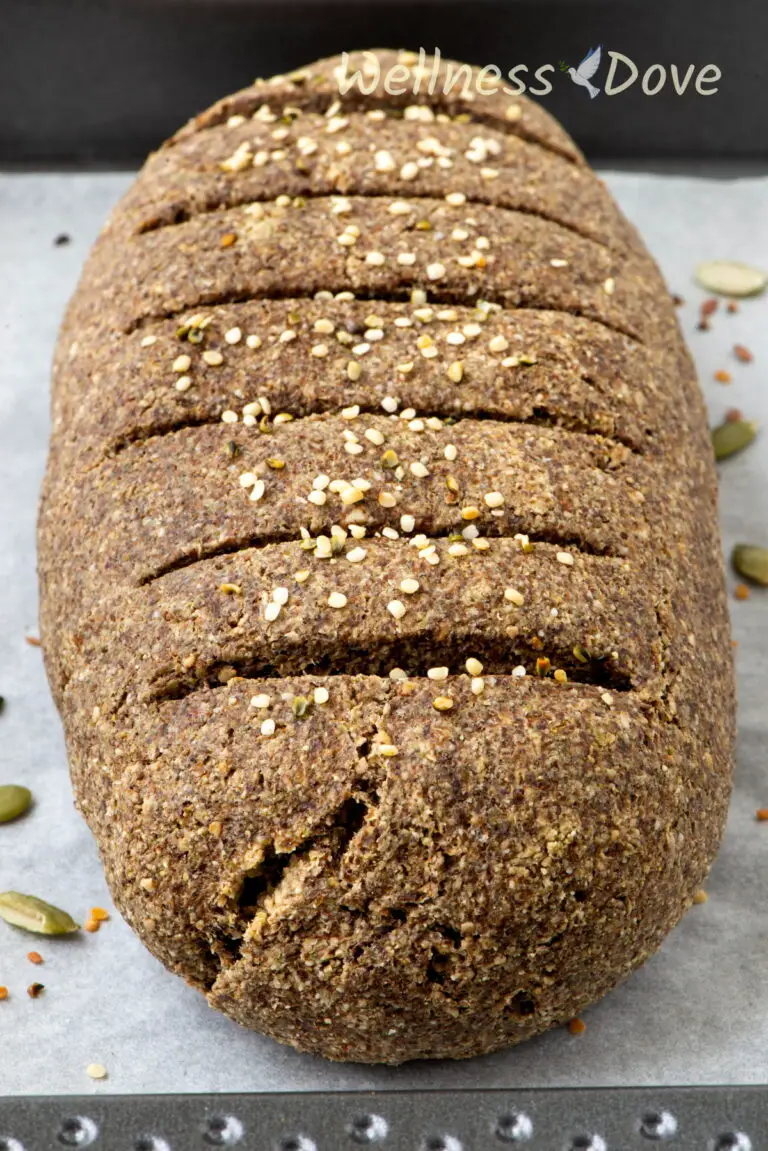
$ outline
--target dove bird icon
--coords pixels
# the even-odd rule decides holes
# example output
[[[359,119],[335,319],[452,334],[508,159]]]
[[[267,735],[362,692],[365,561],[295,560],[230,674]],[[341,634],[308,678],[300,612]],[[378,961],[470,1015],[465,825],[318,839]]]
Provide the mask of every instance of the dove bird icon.
[[[602,44],[595,49],[590,49],[577,68],[568,67],[568,73],[575,84],[586,87],[591,98],[595,98],[601,90],[590,82],[600,65],[602,52]]]

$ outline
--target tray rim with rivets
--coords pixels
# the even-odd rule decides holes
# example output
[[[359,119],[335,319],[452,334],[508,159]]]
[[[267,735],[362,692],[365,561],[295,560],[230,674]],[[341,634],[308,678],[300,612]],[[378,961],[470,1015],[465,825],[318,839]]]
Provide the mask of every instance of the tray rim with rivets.
[[[768,1134],[768,1087],[688,1087],[480,1089],[374,1092],[333,1092],[62,1097],[30,1096],[0,1099],[0,1151],[62,1151],[68,1147],[93,1147],[95,1151],[200,1151],[217,1147],[238,1147],[243,1151],[342,1151],[367,1146],[379,1151],[498,1151],[518,1147],[523,1151],[627,1151],[667,1147],[672,1151],[760,1151]]]

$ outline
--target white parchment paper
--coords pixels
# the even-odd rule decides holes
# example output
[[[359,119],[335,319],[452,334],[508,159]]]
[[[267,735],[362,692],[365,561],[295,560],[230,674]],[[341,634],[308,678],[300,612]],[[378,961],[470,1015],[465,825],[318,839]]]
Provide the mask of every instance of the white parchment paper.
[[[0,923],[0,984],[8,985],[12,998],[0,1004],[0,1094],[366,1089],[668,1084],[765,1083],[768,1077],[768,825],[755,822],[754,809],[768,805],[768,592],[754,592],[748,602],[731,602],[740,691],[738,778],[724,846],[707,885],[710,901],[693,909],[647,966],[584,1016],[588,1031],[577,1037],[561,1029],[508,1052],[461,1063],[425,1063],[394,1070],[328,1064],[249,1033],[211,1011],[202,997],[165,972],[116,915],[99,934],[56,940],[25,935]],[[83,917],[93,904],[111,907],[92,837],[73,807],[60,726],[49,696],[39,650],[25,644],[25,633],[36,634],[35,509],[47,446],[49,363],[58,323],[90,244],[112,204],[131,181],[128,175],[0,175],[0,692],[8,701],[0,721],[0,782],[27,783],[37,798],[31,815],[0,830],[0,889],[28,890]],[[674,290],[688,301],[680,315],[698,364],[714,423],[732,406],[766,425],[762,441],[722,466],[722,522],[726,551],[737,541],[768,542],[768,297],[745,302],[737,315],[716,314],[711,332],[695,332],[697,306],[704,294],[692,283],[692,269],[699,260],[730,256],[768,267],[768,179],[732,181],[621,173],[605,177],[630,218],[639,226]],[[96,1085],[84,1073],[92,1060],[107,1066],[109,1079]],[[730,348],[737,342],[751,347],[755,362],[736,363]],[[28,999],[24,987],[36,979],[47,986],[39,1000]],[[732,385],[714,383],[713,372],[721,367],[732,371]],[[45,966],[33,967],[25,957],[32,947],[44,953]],[[72,244],[54,248],[54,236],[69,232]]]

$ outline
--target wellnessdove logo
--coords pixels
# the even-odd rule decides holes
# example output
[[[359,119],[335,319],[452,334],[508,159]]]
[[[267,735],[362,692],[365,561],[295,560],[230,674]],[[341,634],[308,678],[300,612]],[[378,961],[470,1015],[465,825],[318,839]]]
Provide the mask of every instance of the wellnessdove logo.
[[[593,83],[604,60],[603,44],[588,51],[577,68],[560,59],[558,66],[546,63],[532,69],[526,64],[515,64],[504,73],[494,64],[474,68],[443,59],[440,49],[436,47],[430,56],[423,47],[417,52],[406,51],[399,53],[396,63],[384,67],[375,52],[367,51],[352,56],[344,51],[335,73],[340,95],[344,96],[354,89],[367,96],[381,89],[390,96],[441,95],[471,101],[478,96],[489,97],[501,91],[510,96],[529,94],[536,97],[548,96],[554,89],[550,77],[560,72],[594,99],[602,91],[606,97],[616,96],[628,91],[638,82],[643,96],[657,96],[667,85],[679,97],[686,95],[711,96],[717,94],[722,72],[718,65],[710,63],[701,65],[689,64],[684,69],[676,64],[651,64],[642,72],[632,58],[618,51],[608,50],[605,54],[610,62],[603,86]]]
[[[564,61],[560,61],[560,69],[568,74],[574,83],[587,89],[591,98],[595,98],[601,90],[590,82],[600,66],[602,54],[602,45],[595,49],[591,48],[577,68],[569,67]]]

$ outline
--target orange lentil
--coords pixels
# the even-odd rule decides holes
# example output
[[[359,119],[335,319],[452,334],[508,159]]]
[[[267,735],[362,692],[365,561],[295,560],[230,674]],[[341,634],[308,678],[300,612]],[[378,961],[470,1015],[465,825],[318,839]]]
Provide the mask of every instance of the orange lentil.
[[[35,647],[41,647],[41,641],[38,636],[28,635],[25,638],[25,642],[29,645]]]
[[[747,600],[750,596],[750,589],[746,584],[740,583],[735,586],[734,591],[734,597],[738,600],[742,601]]]
[[[39,983],[33,983],[27,987],[27,993],[31,999],[38,998],[45,988],[43,984]]]
[[[732,408],[727,410],[725,417],[726,422],[737,422],[743,419],[743,415],[740,409]]]
[[[36,965],[40,965],[44,962],[43,958],[38,951],[30,951],[27,955],[27,960]]]
[[[708,298],[701,303],[700,308],[700,313],[703,317],[711,315],[718,309],[719,301],[715,298]]]
[[[100,921],[94,918],[89,918],[84,925],[84,930],[91,933],[95,933],[99,931],[100,927]]]
[[[110,914],[104,909],[100,907],[93,907],[90,911],[90,919],[102,922],[107,922],[110,918]]]
[[[714,379],[718,382],[725,384],[731,383],[732,378],[731,374],[726,370],[721,370],[714,372]]]
[[[697,890],[694,894],[693,899],[693,903],[698,905],[706,903],[708,901],[708,897],[707,893],[703,890]]]
[[[727,303],[726,309],[728,313],[733,314],[739,312],[739,307],[737,301],[732,300]]]
[[[739,361],[746,363],[753,361],[754,357],[750,350],[744,346],[736,343],[733,348],[733,353]]]
[[[236,233],[230,232],[222,235],[219,242],[221,248],[227,248],[232,246],[235,244],[237,237]]]
[[[5,1000],[9,998],[9,992],[7,987],[3,985],[0,985],[0,1001]]]
[[[568,1030],[571,1034],[576,1035],[582,1034],[586,1029],[586,1025],[580,1018],[574,1018],[568,1022]]]
[[[759,808],[756,812],[756,819],[761,822],[768,822],[768,808]]]

